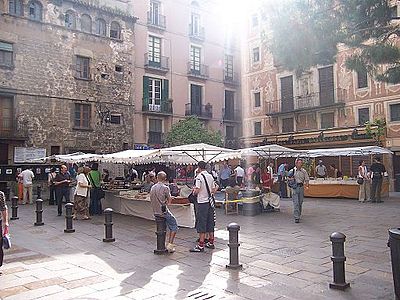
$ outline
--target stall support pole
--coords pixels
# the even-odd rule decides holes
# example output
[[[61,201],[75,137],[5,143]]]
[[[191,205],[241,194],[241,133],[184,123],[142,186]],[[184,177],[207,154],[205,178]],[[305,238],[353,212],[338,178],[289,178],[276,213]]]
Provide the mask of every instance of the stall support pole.
[[[349,157],[350,169],[350,177],[353,177],[353,161],[352,156]]]

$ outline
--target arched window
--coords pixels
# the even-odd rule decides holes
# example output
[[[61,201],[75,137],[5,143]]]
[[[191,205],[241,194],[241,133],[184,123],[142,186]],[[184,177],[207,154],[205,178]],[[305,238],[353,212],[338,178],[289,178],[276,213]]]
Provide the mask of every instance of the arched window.
[[[76,17],[74,12],[72,11],[67,11],[65,14],[65,27],[73,29],[77,28],[76,27]]]
[[[36,1],[31,1],[29,4],[29,13],[28,17],[33,20],[40,21],[42,20],[42,9],[43,11],[42,5],[40,2]]]
[[[81,16],[81,29],[83,32],[92,33],[92,21],[90,16],[85,14]]]
[[[107,36],[107,34],[106,23],[104,19],[97,19],[96,28],[96,34],[97,34],[101,36]]]
[[[110,36],[111,38],[120,39],[121,37],[121,28],[118,22],[113,21],[111,24],[110,29]]]
[[[9,13],[13,15],[20,16],[24,15],[23,14],[23,7],[22,0],[9,0]]]

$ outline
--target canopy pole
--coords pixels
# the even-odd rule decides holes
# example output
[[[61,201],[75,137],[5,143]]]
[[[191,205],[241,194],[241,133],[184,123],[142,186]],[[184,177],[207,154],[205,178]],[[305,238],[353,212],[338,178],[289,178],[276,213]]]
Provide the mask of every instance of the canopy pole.
[[[350,177],[353,177],[353,161],[352,156],[349,156],[350,164]]]
[[[340,171],[342,172],[343,175],[342,166],[342,158],[340,154],[339,156],[339,166],[338,166]]]
[[[373,156],[374,155],[370,154],[370,166],[373,162]]]

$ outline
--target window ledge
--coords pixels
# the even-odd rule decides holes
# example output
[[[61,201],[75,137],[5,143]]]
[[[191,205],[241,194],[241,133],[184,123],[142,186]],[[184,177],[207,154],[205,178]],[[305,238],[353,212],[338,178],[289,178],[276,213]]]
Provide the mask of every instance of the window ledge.
[[[73,126],[73,128],[71,129],[78,131],[85,131],[89,132],[90,131],[94,131],[93,129],[89,127],[90,128],[79,127]]]
[[[77,80],[88,81],[92,81],[92,79],[90,78],[82,78],[74,76],[75,79]]]

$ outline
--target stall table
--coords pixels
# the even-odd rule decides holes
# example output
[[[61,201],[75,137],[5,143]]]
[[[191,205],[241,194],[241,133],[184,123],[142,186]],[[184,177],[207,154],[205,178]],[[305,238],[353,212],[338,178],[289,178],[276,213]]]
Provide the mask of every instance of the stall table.
[[[139,193],[138,191],[121,191],[117,190],[115,191],[109,190],[111,191],[105,191],[105,197],[102,201],[102,208],[112,208],[114,212],[126,215],[136,216],[150,220],[154,220],[154,216],[150,202],[149,195],[140,194],[144,196],[142,199],[136,198]],[[193,204],[170,204],[168,207],[177,220],[179,226],[193,228],[195,223],[195,217]]]
[[[325,198],[340,198],[359,199],[359,186],[355,180],[330,180],[318,179],[316,180],[310,180],[309,184],[309,188],[304,190],[305,195],[306,197]],[[389,189],[389,180],[385,179],[383,180],[381,195],[383,199],[388,197]]]

